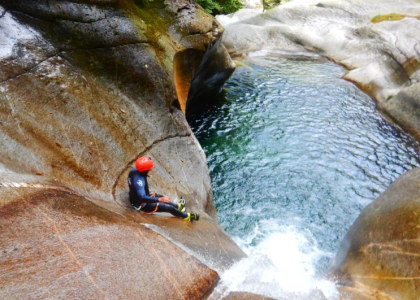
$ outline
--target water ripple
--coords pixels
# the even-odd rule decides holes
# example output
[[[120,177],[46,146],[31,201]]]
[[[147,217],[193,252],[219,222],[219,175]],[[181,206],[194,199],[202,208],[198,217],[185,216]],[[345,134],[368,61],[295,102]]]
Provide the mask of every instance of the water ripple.
[[[211,174],[216,207],[221,224],[234,238],[245,239],[265,220],[275,220],[276,226],[291,226],[302,233],[310,232],[309,240],[316,240],[316,247],[327,253],[335,252],[342,238],[362,209],[388,187],[390,183],[407,170],[420,165],[419,146],[412,138],[388,123],[376,112],[374,102],[350,83],[340,79],[344,72],[342,68],[322,59],[301,59],[295,60],[278,57],[259,57],[245,60],[246,68],[239,68],[227,84],[225,101],[214,106],[191,125],[207,156]],[[329,258],[322,258],[317,270],[326,269]],[[258,243],[257,237],[252,243]]]

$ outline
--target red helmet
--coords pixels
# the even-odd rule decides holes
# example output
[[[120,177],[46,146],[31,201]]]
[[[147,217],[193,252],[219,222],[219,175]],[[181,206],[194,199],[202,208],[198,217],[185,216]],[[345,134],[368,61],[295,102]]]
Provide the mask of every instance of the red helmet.
[[[135,163],[135,167],[138,172],[146,172],[150,170],[154,167],[154,164],[151,158],[142,156],[137,159]]]

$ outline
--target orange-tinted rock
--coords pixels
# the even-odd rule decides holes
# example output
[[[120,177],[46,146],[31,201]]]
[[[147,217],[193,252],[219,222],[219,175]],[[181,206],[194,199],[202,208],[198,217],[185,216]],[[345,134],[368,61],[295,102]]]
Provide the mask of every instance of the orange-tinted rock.
[[[151,229],[161,234],[165,237],[174,242],[189,253],[198,258],[208,266],[217,271],[222,271],[230,267],[241,258],[246,256],[232,240],[230,236],[220,229],[220,227],[216,221],[207,215],[201,214],[198,222],[187,222],[181,219],[173,217],[169,214],[163,213],[157,213],[153,215],[146,215],[130,211],[124,214],[126,217],[145,225]]]
[[[187,50],[176,53],[174,60],[174,80],[180,106],[183,112],[185,113],[188,95],[191,85],[191,83],[199,66],[199,62],[201,61],[204,54],[203,52],[192,49],[187,49]]]
[[[1,299],[201,299],[214,285],[218,279],[218,275],[180,248],[146,227],[97,206],[83,198],[72,193],[62,190],[44,189],[36,191],[30,189],[15,191],[16,198],[0,206],[0,223],[1,245],[0,266],[1,272],[0,291]],[[194,230],[194,225],[183,228],[184,234]],[[6,187],[0,193],[2,197]]]
[[[355,222],[346,236],[338,253],[332,270],[334,275],[343,285],[352,287],[351,292],[368,290],[371,295],[377,294],[379,299],[419,299],[420,295],[420,192],[420,167],[408,172],[395,181],[381,196],[365,208]]]
[[[366,287],[360,286],[356,286],[358,287],[342,287],[338,288],[339,294],[339,299],[342,300],[391,300],[393,299],[380,291]]]

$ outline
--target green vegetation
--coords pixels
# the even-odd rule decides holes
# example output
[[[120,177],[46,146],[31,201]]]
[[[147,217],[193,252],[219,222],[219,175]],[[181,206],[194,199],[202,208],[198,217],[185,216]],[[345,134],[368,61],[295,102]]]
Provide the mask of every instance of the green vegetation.
[[[227,14],[232,13],[242,8],[243,7],[242,3],[238,0],[196,0],[196,4],[197,3],[201,6],[209,13],[213,15],[220,14]]]
[[[262,2],[264,10],[270,9],[283,3],[288,2],[287,0],[262,0]]]
[[[389,13],[391,14],[380,15],[374,16],[371,20],[372,23],[377,23],[385,21],[397,21],[403,19],[407,17],[413,17],[419,19],[420,19],[420,16],[412,16],[404,15],[396,13]]]
[[[209,13],[213,15],[220,14],[227,14],[235,12],[243,7],[243,5],[240,0],[194,0],[201,6]],[[270,9],[281,4],[282,4],[287,2],[291,0],[260,0],[263,6],[264,10]]]

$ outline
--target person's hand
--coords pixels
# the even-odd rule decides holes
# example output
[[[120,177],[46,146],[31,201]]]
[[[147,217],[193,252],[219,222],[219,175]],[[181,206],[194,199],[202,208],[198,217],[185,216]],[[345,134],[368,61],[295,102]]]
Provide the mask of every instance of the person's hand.
[[[162,196],[164,197],[161,197],[158,199],[160,203],[161,202],[170,203],[171,201],[170,197],[166,196]]]

